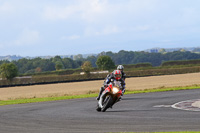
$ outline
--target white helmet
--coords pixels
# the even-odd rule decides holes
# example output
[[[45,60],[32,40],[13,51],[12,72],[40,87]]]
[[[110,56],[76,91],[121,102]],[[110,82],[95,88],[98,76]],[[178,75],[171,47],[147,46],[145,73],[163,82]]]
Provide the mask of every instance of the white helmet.
[[[118,65],[117,70],[119,70],[123,72],[124,67],[122,66],[124,65]]]

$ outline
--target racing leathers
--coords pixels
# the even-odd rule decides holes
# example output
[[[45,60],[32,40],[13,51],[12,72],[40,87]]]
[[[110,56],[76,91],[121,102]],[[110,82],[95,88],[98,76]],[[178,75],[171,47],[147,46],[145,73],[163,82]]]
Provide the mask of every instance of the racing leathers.
[[[122,72],[121,70],[122,75],[122,79],[124,80],[125,83],[126,75],[123,71]]]
[[[103,87],[100,88],[100,91],[98,97],[95,99],[99,100],[102,93],[105,89],[107,86],[108,88],[108,84],[113,81],[116,80],[114,74],[112,73],[110,74],[108,74],[104,82]],[[120,81],[122,88],[122,97],[125,91],[125,80],[124,82],[125,78],[126,77],[122,78],[124,77],[121,78],[117,81]]]

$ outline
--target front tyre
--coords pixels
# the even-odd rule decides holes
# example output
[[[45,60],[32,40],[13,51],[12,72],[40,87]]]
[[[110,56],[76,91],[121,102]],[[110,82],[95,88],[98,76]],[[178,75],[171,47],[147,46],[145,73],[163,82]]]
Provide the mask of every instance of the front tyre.
[[[113,100],[111,95],[107,95],[104,100],[103,102],[103,106],[101,110],[103,112],[105,112],[112,104],[112,102]]]
[[[100,109],[99,105],[98,103],[96,109],[99,113],[101,111],[101,107]]]

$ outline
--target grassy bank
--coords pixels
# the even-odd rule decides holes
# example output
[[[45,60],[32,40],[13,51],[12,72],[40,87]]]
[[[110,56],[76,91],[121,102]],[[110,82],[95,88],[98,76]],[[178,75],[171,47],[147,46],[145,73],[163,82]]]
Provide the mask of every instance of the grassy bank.
[[[87,94],[80,95],[66,96],[53,97],[37,98],[30,98],[18,99],[12,100],[0,101],[0,106],[3,105],[19,104],[32,103],[40,102],[51,101],[61,100],[74,99],[86,98],[93,97],[97,97],[98,94],[94,93],[91,93]],[[164,87],[155,88],[151,89],[139,90],[131,91],[127,90],[125,94],[129,94],[144,93],[156,92],[171,91],[181,90],[192,89],[199,89],[200,87],[200,85],[193,85],[193,86],[177,87],[168,88]]]

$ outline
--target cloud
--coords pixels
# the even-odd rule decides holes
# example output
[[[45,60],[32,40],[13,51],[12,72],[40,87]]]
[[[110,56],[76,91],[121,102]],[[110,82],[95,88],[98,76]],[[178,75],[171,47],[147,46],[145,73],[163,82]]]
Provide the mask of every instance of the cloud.
[[[182,11],[182,21],[187,24],[198,24],[198,26],[200,21],[199,14],[200,13],[199,9],[194,8],[190,7],[186,7],[188,8],[183,8]]]
[[[104,36],[105,35],[106,35],[120,32],[119,28],[116,26],[111,26],[109,27],[105,27],[102,32]]]
[[[34,44],[38,42],[40,37],[39,36],[39,32],[35,30],[24,29],[19,35],[15,37],[16,39],[11,40],[5,39],[7,40],[0,40],[0,48],[12,47],[21,46],[26,46]]]
[[[8,12],[13,11],[14,7],[10,4],[8,2],[4,2],[1,6],[0,4],[0,12]]]
[[[135,30],[140,31],[147,31],[151,29],[152,28],[148,25],[138,25],[140,26],[136,26],[135,29]]]
[[[28,45],[36,43],[39,39],[39,32],[35,30],[24,29],[17,39],[14,41],[14,44],[18,46]]]
[[[81,3],[80,7],[82,8],[82,13],[80,14],[82,19],[88,22],[94,22],[94,21],[96,22],[103,18],[104,18],[108,15],[105,14],[109,14],[109,13],[108,9],[107,11],[109,4],[107,0],[87,0],[87,3]]]
[[[105,14],[107,10],[105,7],[107,6],[107,0],[87,0],[81,1],[83,0],[77,0],[76,2],[60,6],[61,5],[47,5],[44,9],[43,13],[42,13],[44,18],[48,20],[66,20],[71,18],[80,19],[86,21],[96,21],[97,18],[102,15],[102,16],[105,15]]]
[[[107,26],[100,31],[96,32],[96,35],[105,35],[114,34],[120,32],[120,31],[119,27],[115,26]]]
[[[85,30],[85,31],[84,35],[87,36],[101,36],[114,34],[122,32],[122,30],[117,26],[106,26],[102,28],[87,27]]]
[[[191,38],[194,38],[194,43],[198,45],[198,37],[200,29],[199,22],[200,24],[200,10],[199,6],[200,2],[199,0],[193,0],[192,2],[187,0],[123,0],[59,0],[59,2],[52,0],[41,0],[43,1],[35,0],[22,0],[18,1],[14,0],[0,0],[0,14],[1,22],[0,27],[1,31],[0,47],[7,47],[8,51],[13,45],[13,48],[22,48],[20,46],[24,46],[31,45],[30,46],[40,45],[44,47],[48,47],[54,49],[54,45],[57,43],[66,44],[67,40],[71,43],[79,45],[83,44],[87,45],[101,43],[100,47],[104,48],[103,44],[107,45],[117,41],[117,44],[138,44],[138,47],[142,47],[139,45],[148,43],[154,45],[154,41],[160,44],[170,44],[178,40],[182,40],[186,41]],[[170,40],[169,42],[164,40]]]
[[[65,36],[61,37],[61,40],[75,40],[80,38],[80,36],[78,35],[73,35],[69,36]]]
[[[54,20],[58,20],[67,19],[71,17],[80,11],[80,10],[77,6],[73,6],[59,7],[47,6],[49,7],[45,7],[43,14],[43,15],[45,19]]]

